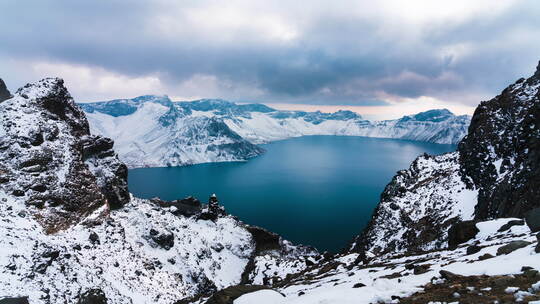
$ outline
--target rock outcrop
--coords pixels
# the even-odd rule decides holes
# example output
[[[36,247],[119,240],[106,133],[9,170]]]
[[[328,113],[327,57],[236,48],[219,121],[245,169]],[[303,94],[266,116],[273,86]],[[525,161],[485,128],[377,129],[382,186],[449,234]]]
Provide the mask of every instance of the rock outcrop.
[[[475,217],[481,220],[500,217],[523,217],[531,210],[540,206],[540,63],[537,70],[533,76],[527,79],[522,78],[505,89],[501,94],[490,100],[482,102],[477,108],[473,116],[468,134],[459,144],[460,164],[463,177],[469,188],[479,189],[478,203],[475,212]]]
[[[12,96],[6,86],[3,80],[0,77],[0,102],[1,102],[8,99],[12,97]]]
[[[34,84],[27,85],[16,92],[14,97],[0,103],[0,189],[23,199],[26,203],[29,212],[40,222],[47,232],[53,233],[71,226],[101,207],[119,208],[130,200],[127,186],[127,167],[119,161],[114,151],[112,140],[98,136],[90,135],[89,126],[84,114],[74,102],[60,78],[49,78]]]
[[[518,80],[493,99],[481,103],[475,111],[468,133],[460,143],[456,152],[438,156],[420,156],[409,169],[398,172],[381,196],[381,200],[367,228],[353,242],[349,250],[362,253],[365,259],[372,255],[394,252],[410,252],[440,249],[448,246],[450,237],[452,247],[474,236],[474,222],[505,217],[527,218],[527,223],[533,231],[540,226],[538,212],[540,205],[540,63],[533,77]],[[459,229],[462,221],[471,221],[467,231]],[[455,227],[449,238],[449,229]]]

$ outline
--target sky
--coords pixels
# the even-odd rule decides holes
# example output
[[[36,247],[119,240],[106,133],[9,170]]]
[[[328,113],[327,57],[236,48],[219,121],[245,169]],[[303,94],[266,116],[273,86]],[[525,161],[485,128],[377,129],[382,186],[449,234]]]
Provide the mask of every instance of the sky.
[[[156,0],[152,1],[101,0],[87,1],[55,0],[1,0],[0,6],[0,75],[11,90],[45,77],[62,77],[76,101],[81,102],[126,98],[147,94],[167,94],[174,100],[191,100],[201,98],[220,98],[242,103],[259,102],[278,108],[332,111],[339,109],[350,109],[374,118],[392,118],[433,108],[447,108],[458,114],[471,114],[480,101],[490,99],[515,80],[533,74],[540,57],[540,1],[497,0],[453,1],[422,0],[344,1],[283,1],[279,0],[177,1]]]

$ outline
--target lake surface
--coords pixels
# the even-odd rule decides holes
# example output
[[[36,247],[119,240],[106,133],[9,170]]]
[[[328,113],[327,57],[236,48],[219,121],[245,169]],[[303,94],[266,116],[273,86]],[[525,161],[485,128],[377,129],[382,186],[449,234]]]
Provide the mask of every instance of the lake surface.
[[[322,251],[336,252],[345,247],[352,238],[362,230],[369,220],[383,190],[397,171],[408,167],[415,158],[422,153],[439,154],[455,150],[455,146],[401,140],[340,136],[307,136],[262,145],[268,151],[263,155],[246,162],[214,163],[180,167],[133,169],[129,171],[129,189],[137,197],[148,198],[159,196],[167,201],[192,195],[205,202],[212,193],[216,193],[220,201],[226,208],[227,212],[237,216],[246,223],[260,226],[277,233],[294,242],[313,246]]]

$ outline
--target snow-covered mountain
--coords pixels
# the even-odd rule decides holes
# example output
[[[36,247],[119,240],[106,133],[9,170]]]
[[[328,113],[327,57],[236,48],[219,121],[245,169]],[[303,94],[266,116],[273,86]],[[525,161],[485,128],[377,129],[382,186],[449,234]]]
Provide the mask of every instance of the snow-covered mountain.
[[[249,142],[230,129],[222,120],[212,116],[194,115],[191,110],[176,106],[165,96],[144,96],[129,100],[115,100],[107,102],[80,105],[86,112],[93,133],[113,138],[121,160],[131,167],[151,167],[174,166],[208,162],[231,161],[245,160],[263,153],[263,149]]]
[[[239,104],[217,99],[206,99],[189,102],[172,102],[167,96],[143,96],[132,99],[118,100],[93,103],[81,103],[80,105],[87,114],[93,132],[114,139],[121,159],[131,167],[180,165],[206,162],[244,160],[258,155],[264,151],[254,145],[287,138],[308,135],[346,135],[406,139],[438,143],[455,144],[465,135],[470,121],[470,116],[455,116],[446,109],[429,111],[404,117],[398,120],[370,121],[351,111],[340,111],[333,113],[290,111],[279,111],[261,104]]]

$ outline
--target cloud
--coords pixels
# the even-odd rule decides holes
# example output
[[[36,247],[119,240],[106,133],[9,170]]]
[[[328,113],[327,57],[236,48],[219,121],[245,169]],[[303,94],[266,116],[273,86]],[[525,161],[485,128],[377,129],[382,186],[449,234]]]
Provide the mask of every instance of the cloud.
[[[473,105],[496,94],[509,83],[532,72],[539,58],[540,40],[540,5],[535,1],[474,1],[456,0],[451,2],[427,1],[396,1],[330,1],[314,0],[309,2],[273,1],[151,1],[95,1],[41,0],[29,1],[5,0],[0,3],[0,11],[7,12],[0,21],[0,57],[7,82],[20,85],[36,76],[48,73],[65,78],[81,100],[97,100],[101,98],[126,97],[148,92],[166,94],[180,98],[218,97],[241,101],[346,105],[374,105],[397,104],[402,100],[431,98],[449,103]]]

